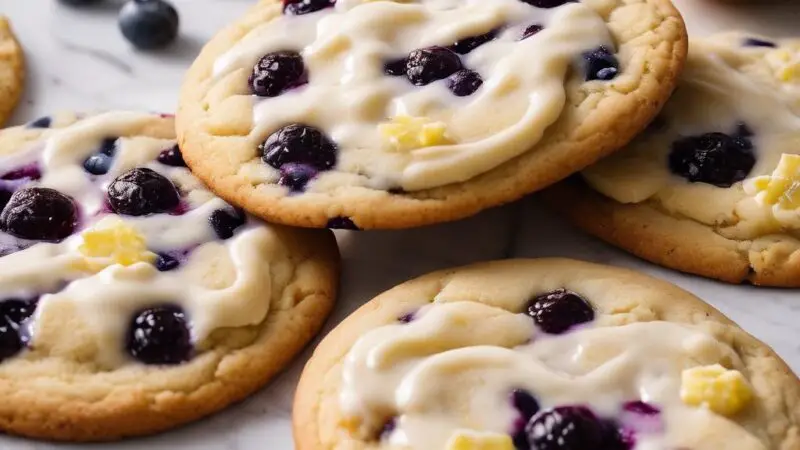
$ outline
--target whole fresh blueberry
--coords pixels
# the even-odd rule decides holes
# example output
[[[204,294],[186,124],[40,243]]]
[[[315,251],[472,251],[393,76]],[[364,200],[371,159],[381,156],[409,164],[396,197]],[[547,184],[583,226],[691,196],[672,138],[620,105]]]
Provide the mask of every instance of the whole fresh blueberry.
[[[756,163],[753,145],[749,138],[741,135],[732,136],[724,133],[713,132],[706,134],[681,138],[672,144],[668,160],[670,169],[673,173],[682,177],[693,183],[697,182],[709,184],[722,188],[726,188],[746,178]]]
[[[388,61],[384,65],[384,73],[389,76],[395,77],[399,76],[403,76],[406,74],[406,70],[407,58],[401,58]]]
[[[283,0],[283,10],[284,14],[293,15],[302,15],[312,13],[327,8],[333,7],[337,0]]]
[[[239,209],[232,208],[230,209],[222,209],[216,210],[210,215],[209,222],[219,239],[225,240],[231,238],[234,234],[235,230],[246,223],[246,217],[245,212]]]
[[[412,51],[408,56],[406,62],[406,76],[414,85],[423,86],[435,81],[447,78],[459,70],[463,67],[459,56],[453,51],[443,47],[435,46]]]
[[[182,309],[176,306],[161,306],[144,310],[135,315],[129,326],[126,342],[126,347],[130,355],[145,364],[154,365],[180,364],[190,359],[192,351],[190,334],[185,314]]]
[[[119,17],[119,26],[126,39],[139,49],[148,50],[162,48],[174,41],[178,34],[179,22],[179,15],[173,6],[164,0],[130,0],[122,7]]]
[[[180,264],[179,260],[171,255],[164,253],[159,253],[156,258],[155,265],[157,270],[163,272],[170,271],[177,268]]]
[[[49,116],[44,116],[32,121],[27,124],[27,128],[48,128],[51,126],[52,120]]]
[[[0,230],[17,237],[24,239],[55,241],[63,239],[72,234],[77,224],[77,208],[71,198],[53,189],[40,187],[18,189],[11,197],[0,215]]]
[[[563,289],[560,289],[534,297],[528,304],[527,312],[543,332],[550,334],[561,334],[576,325],[594,320],[594,310],[588,302],[577,294]]]
[[[539,8],[552,8],[560,6],[564,4],[574,2],[578,0],[522,0],[523,2]]]
[[[544,28],[542,25],[538,24],[535,24],[528,26],[523,32],[521,39],[523,40],[533,36],[542,31]]]
[[[180,201],[180,196],[175,186],[170,180],[149,168],[135,168],[115,178],[108,188],[108,201],[114,212],[124,215],[139,216],[167,212],[177,207]]]
[[[447,79],[447,87],[453,94],[460,97],[469,96],[478,90],[483,83],[482,77],[475,71],[467,69],[461,69]]]
[[[454,52],[463,55],[467,54],[482,45],[495,39],[497,36],[499,30],[492,30],[487,33],[462,39],[457,41],[450,46],[448,48]]]
[[[157,161],[165,165],[176,167],[186,167],[186,164],[183,158],[182,153],[178,145],[174,146],[161,152],[157,157]]]
[[[525,431],[530,448],[537,450],[586,450],[607,449],[603,445],[605,433],[601,422],[589,409],[578,406],[565,406],[541,411],[532,417],[525,427]]]
[[[306,164],[289,163],[283,165],[281,168],[281,176],[278,182],[279,185],[284,186],[295,192],[301,192],[306,186],[318,173],[316,169]]]
[[[260,145],[259,149],[261,153],[263,161],[278,170],[285,164],[292,163],[308,165],[320,171],[331,169],[336,164],[337,154],[337,147],[321,130],[304,124],[290,124],[278,130],[268,137],[266,141]]]
[[[619,72],[619,63],[615,55],[610,52],[606,47],[602,46],[594,50],[584,53],[583,57],[586,67],[586,73],[585,78],[587,81],[594,80],[600,80],[607,81],[616,77]]]
[[[84,170],[89,173],[95,175],[102,175],[107,173],[110,169],[113,163],[113,157],[110,156],[103,153],[98,153],[88,157],[83,164]]]
[[[356,231],[361,229],[348,217],[335,217],[330,219],[327,223],[326,228],[333,229],[351,230]]]
[[[255,95],[262,97],[274,97],[293,87],[303,84],[306,70],[302,56],[298,53],[293,51],[280,51],[270,53],[262,57],[255,65],[249,79],[250,90]]]

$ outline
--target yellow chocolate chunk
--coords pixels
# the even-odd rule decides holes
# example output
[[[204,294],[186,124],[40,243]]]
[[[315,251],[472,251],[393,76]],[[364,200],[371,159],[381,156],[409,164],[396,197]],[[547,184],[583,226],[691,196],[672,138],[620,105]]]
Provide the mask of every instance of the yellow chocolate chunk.
[[[470,430],[458,430],[450,438],[446,446],[446,450],[514,450],[513,441],[509,435],[496,433],[469,431]]]
[[[379,125],[379,130],[383,138],[396,150],[405,151],[426,147],[449,144],[453,142],[447,135],[447,128],[445,123],[434,121],[424,117],[401,116],[397,116],[390,121]]]
[[[155,254],[147,250],[146,239],[133,227],[127,224],[117,217],[109,217],[99,222],[95,227],[82,233],[83,243],[77,248],[84,257],[106,259],[107,264],[98,261],[93,264],[86,265],[99,271],[104,265],[117,264],[128,266],[140,262],[152,263],[157,258]]]
[[[714,412],[726,416],[732,416],[744,409],[752,397],[751,387],[741,372],[727,369],[717,363],[716,365],[702,366],[684,370],[682,374],[681,399],[686,405],[707,407]]]
[[[782,209],[791,210],[800,207],[800,155],[783,154],[777,167],[772,175],[759,177],[753,180],[753,186],[757,192],[764,192],[763,201],[769,205],[773,205],[778,204]]]

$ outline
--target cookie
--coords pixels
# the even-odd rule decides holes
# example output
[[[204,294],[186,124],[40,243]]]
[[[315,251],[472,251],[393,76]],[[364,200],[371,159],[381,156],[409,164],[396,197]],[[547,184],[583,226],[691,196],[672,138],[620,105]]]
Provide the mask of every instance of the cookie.
[[[0,15],[0,126],[6,121],[19,100],[24,84],[24,67],[23,52],[12,31],[9,23],[5,16]]]
[[[278,2],[261,1],[243,19],[224,30],[207,45],[189,71],[182,91],[177,121],[179,140],[189,166],[220,196],[269,221],[308,227],[355,228],[404,228],[458,219],[515,199],[561,179],[625,144],[648,123],[671,93],[685,58],[687,41],[682,19],[668,0],[604,0],[589,2],[500,0],[481,2],[323,0]]]
[[[294,437],[299,450],[327,448],[368,449],[387,448],[420,449],[564,450],[591,449],[691,449],[695,450],[796,449],[800,444],[800,381],[777,355],[710,306],[674,285],[631,271],[565,259],[495,261],[434,273],[400,285],[365,304],[324,339],[303,371],[294,404]]]
[[[268,381],[316,334],[332,307],[337,285],[338,252],[331,232],[324,230],[299,230],[269,225],[242,213],[208,191],[187,169],[176,144],[172,117],[128,112],[111,112],[86,116],[70,114],[41,118],[25,126],[0,131],[0,201],[0,376],[0,431],[48,440],[97,441],[154,433],[203,417],[249,395]]]
[[[733,283],[749,282],[769,286],[800,286],[800,199],[797,190],[800,174],[800,40],[777,40],[738,33],[730,33],[692,41],[688,64],[674,96],[649,128],[626,148],[582,172],[582,180],[573,180],[543,194],[549,202],[583,229],[638,256],[664,266]]]

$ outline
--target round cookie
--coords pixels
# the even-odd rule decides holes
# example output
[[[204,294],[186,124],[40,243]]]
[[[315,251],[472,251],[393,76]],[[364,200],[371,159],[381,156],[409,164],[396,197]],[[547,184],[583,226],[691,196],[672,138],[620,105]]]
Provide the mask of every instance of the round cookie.
[[[111,112],[86,116],[70,114],[48,117],[0,133],[0,338],[0,431],[49,440],[102,441],[162,431],[211,414],[253,393],[286,365],[318,331],[334,303],[338,278],[338,252],[332,233],[326,230],[298,230],[267,224],[245,215],[208,191],[185,166],[175,140],[173,117],[129,112]]]
[[[587,2],[501,0],[478,2],[324,0],[305,2],[268,0],[260,2],[243,19],[224,30],[207,45],[189,71],[182,90],[177,121],[180,144],[189,165],[218,195],[269,221],[308,227],[353,228],[405,228],[462,218],[552,184],[624,145],[649,122],[671,93],[685,58],[687,39],[681,17],[668,0],[603,0]]]
[[[664,266],[733,283],[749,282],[769,286],[800,286],[800,212],[796,188],[800,179],[800,40],[776,40],[739,33],[728,33],[692,41],[688,63],[673,97],[652,125],[626,148],[582,172],[583,178],[568,181],[543,193],[546,200],[583,229],[638,256]]]
[[[20,98],[24,83],[24,67],[23,52],[12,31],[9,23],[5,16],[0,15],[0,126],[7,120]]]
[[[777,355],[704,302],[673,285],[632,271],[563,259],[496,261],[433,273],[401,285],[373,299],[339,325],[322,341],[304,370],[296,394],[293,419],[295,440],[298,450],[327,448],[368,449],[388,448],[419,449],[568,450],[589,449],[691,449],[695,450],[794,449],[800,445],[800,381]]]

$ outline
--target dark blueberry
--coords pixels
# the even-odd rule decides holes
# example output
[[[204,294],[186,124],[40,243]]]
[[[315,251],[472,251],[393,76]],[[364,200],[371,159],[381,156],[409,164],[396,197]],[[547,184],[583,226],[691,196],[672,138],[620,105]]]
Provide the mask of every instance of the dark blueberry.
[[[477,72],[467,69],[462,69],[447,79],[447,87],[453,94],[460,97],[469,96],[478,90],[483,83],[483,79]]]
[[[602,444],[600,448],[607,450],[629,450],[633,448],[635,444],[635,438],[634,433],[630,430],[621,428],[618,423],[612,420],[600,420],[602,439]]]
[[[392,60],[384,64],[384,72],[386,75],[395,77],[398,76],[404,76],[406,73],[406,69],[407,59],[405,58],[400,59]]]
[[[460,59],[458,55],[449,49],[442,47],[434,46],[413,51],[409,54],[406,64],[406,77],[415,85],[422,86],[438,80],[445,79],[459,70],[463,67]]]
[[[28,123],[27,126],[29,128],[48,128],[52,125],[52,120],[49,116],[45,116]]]
[[[603,444],[605,435],[603,425],[591,411],[584,407],[568,406],[541,411],[531,418],[525,427],[528,443],[533,450],[586,450],[607,449]]]
[[[333,7],[337,0],[283,0],[283,10],[284,14],[295,15],[302,15],[315,12],[326,8]]]
[[[225,209],[214,210],[210,217],[209,221],[217,236],[223,240],[231,238],[234,234],[235,230],[246,223],[246,216],[244,212],[238,209],[233,209],[229,210]]]
[[[263,56],[254,67],[249,79],[250,90],[255,95],[263,97],[274,97],[293,87],[302,84],[305,72],[305,67],[302,56],[298,53],[293,51],[278,51]]]
[[[594,320],[594,311],[589,303],[577,294],[563,289],[559,289],[536,297],[529,302],[527,312],[544,332],[551,334],[561,334],[576,325]]]
[[[743,46],[750,47],[761,47],[774,48],[778,46],[773,42],[760,39],[756,38],[746,38],[743,43]]]
[[[0,211],[2,211],[8,203],[10,199],[13,194],[13,191],[7,189],[1,188],[0,189]]]
[[[133,357],[146,364],[178,364],[189,360],[192,351],[192,347],[189,330],[184,312],[179,307],[171,306],[163,306],[144,310],[137,314],[131,322],[127,335],[127,350]]]
[[[0,302],[0,319],[4,319],[12,323],[19,325],[33,314],[37,305],[37,299],[28,300],[15,298],[10,298]]]
[[[592,51],[584,53],[583,57],[586,64],[586,80],[602,80],[606,81],[615,78],[619,72],[619,64],[615,55],[606,48],[602,46]]]
[[[176,167],[186,167],[186,164],[184,160],[180,149],[178,145],[176,145],[171,148],[163,151],[158,155],[157,160],[159,162],[166,165]]]
[[[415,320],[416,313],[415,312],[411,312],[405,314],[398,317],[398,321],[402,323],[409,323]]]
[[[114,212],[125,215],[138,216],[167,212],[177,207],[180,201],[179,193],[174,185],[170,180],[149,168],[135,168],[116,178],[108,187],[108,200]]]
[[[538,24],[534,24],[529,26],[523,31],[521,39],[523,40],[535,35],[544,29],[543,25]]]
[[[287,163],[280,168],[281,176],[278,182],[279,185],[287,187],[293,191],[298,192],[303,190],[306,186],[318,173],[316,169],[306,164]]]
[[[103,139],[101,143],[99,148],[98,153],[104,154],[108,156],[114,156],[117,150],[117,146],[118,138],[112,137]]]
[[[0,179],[5,180],[18,180],[22,179],[35,180],[39,180],[41,177],[41,169],[37,163],[33,163],[22,167],[18,169],[13,170],[4,174]]]
[[[95,175],[104,175],[109,171],[113,163],[113,157],[107,155],[103,153],[98,153],[88,157],[83,164],[84,170],[89,173]]]
[[[181,263],[176,258],[168,254],[164,253],[159,253],[155,262],[156,270],[163,272],[170,271],[178,267]]]
[[[467,54],[482,45],[495,39],[499,30],[492,30],[487,33],[481,35],[470,37],[457,41],[450,46],[448,48],[454,52],[463,55]]]
[[[20,334],[19,327],[15,324],[3,318],[4,319],[0,319],[0,362],[19,353],[25,347],[25,342]]]
[[[539,412],[540,406],[538,402],[528,391],[521,389],[514,389],[511,394],[511,401],[514,407],[520,414],[526,422],[537,413]]]
[[[745,136],[732,136],[722,133],[714,132],[696,136],[691,136],[680,139],[674,142],[671,147],[671,152],[668,159],[670,170],[675,174],[683,177],[692,182],[698,182],[710,184],[719,187],[726,188],[746,178],[754,166],[756,161],[752,142]]]
[[[560,6],[564,4],[574,2],[578,0],[522,0],[523,2],[539,8],[552,8]]]
[[[336,164],[337,154],[337,147],[320,129],[301,124],[290,124],[280,129],[271,135],[267,139],[259,148],[264,162],[275,168],[279,169],[285,164],[292,163],[305,164],[313,167],[320,171],[330,169]]]
[[[332,229],[355,230],[359,230],[359,228],[350,218],[344,217],[336,217],[330,219],[327,223],[326,228]]]
[[[77,221],[77,209],[71,198],[53,189],[37,187],[20,189],[13,194],[0,215],[0,230],[12,235],[23,239],[56,241],[68,237],[75,229]]]
[[[119,16],[119,25],[123,35],[137,48],[145,50],[155,49],[164,47],[174,41],[178,34],[179,24],[179,15],[173,6],[164,0],[130,0],[121,8]]]
[[[648,403],[640,401],[632,401],[624,404],[623,409],[628,412],[631,412],[636,414],[650,416],[659,414],[660,410],[656,407]]]

